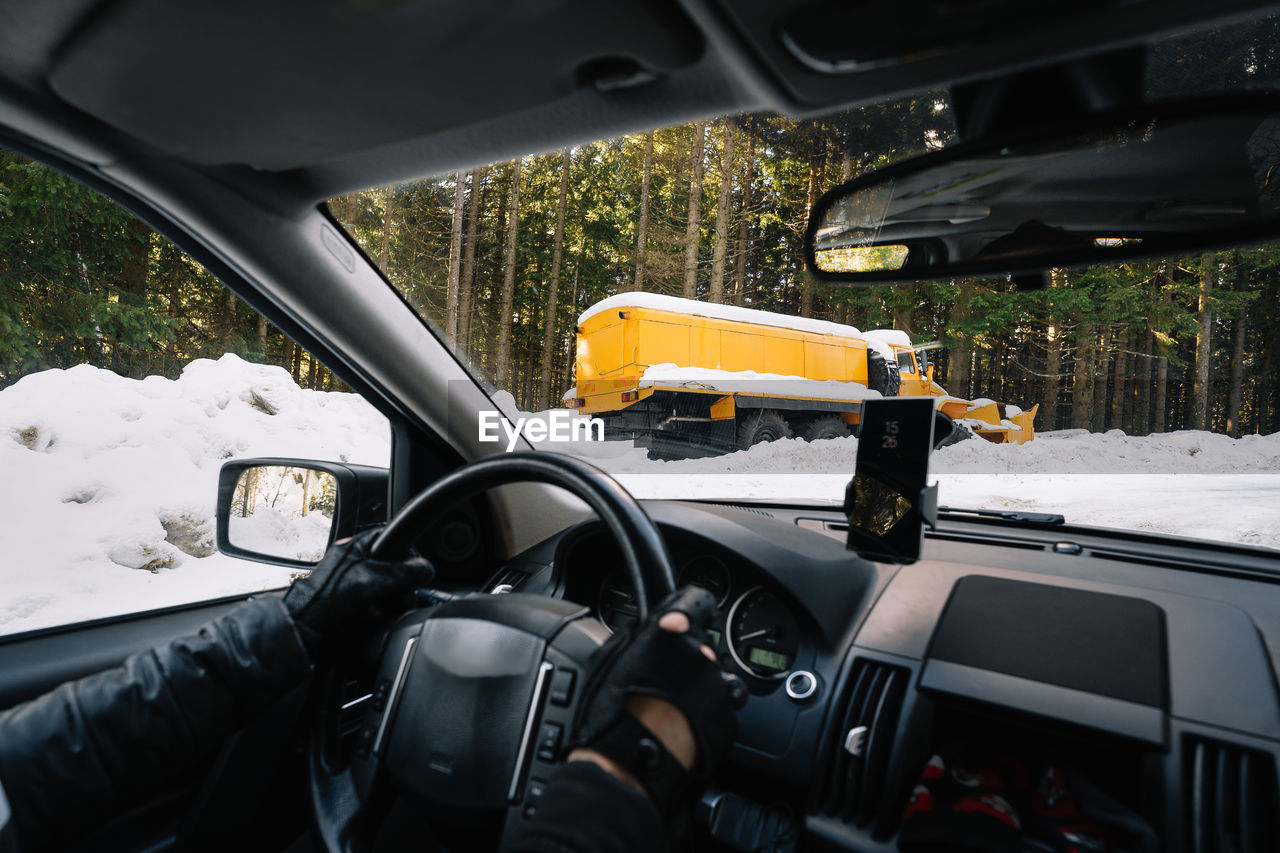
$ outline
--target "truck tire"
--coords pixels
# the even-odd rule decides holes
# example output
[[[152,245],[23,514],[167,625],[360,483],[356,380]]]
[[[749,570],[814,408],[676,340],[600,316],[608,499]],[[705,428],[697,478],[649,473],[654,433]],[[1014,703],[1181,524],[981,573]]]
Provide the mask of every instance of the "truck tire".
[[[901,387],[901,377],[898,367],[897,362],[888,360],[878,353],[868,350],[868,385],[870,389],[878,392],[884,397],[890,397],[897,396]]]
[[[799,431],[800,437],[809,442],[825,439],[845,437],[850,435],[849,426],[837,415],[823,415],[808,421]]]
[[[792,437],[792,432],[780,414],[773,410],[747,410],[741,415],[737,432],[737,444],[740,449],[746,449],[758,443]]]

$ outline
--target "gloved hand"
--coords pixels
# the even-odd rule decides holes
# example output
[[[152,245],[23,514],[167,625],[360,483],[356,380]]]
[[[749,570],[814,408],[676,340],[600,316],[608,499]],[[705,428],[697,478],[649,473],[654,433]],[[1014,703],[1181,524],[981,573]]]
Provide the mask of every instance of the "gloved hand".
[[[284,602],[313,661],[328,652],[338,637],[380,624],[395,615],[413,608],[413,590],[428,583],[434,578],[434,570],[428,561],[416,556],[406,560],[381,560],[370,556],[370,549],[382,529],[378,528],[363,532],[333,545],[308,576],[293,583],[284,596]]]
[[[588,676],[570,760],[592,760],[644,791],[667,821],[681,824],[696,795],[704,788],[731,747],[738,729],[734,710],[746,701],[746,687],[738,677],[723,673],[702,644],[715,613],[715,596],[697,587],[687,587],[664,599],[632,633],[618,633],[599,651]]]

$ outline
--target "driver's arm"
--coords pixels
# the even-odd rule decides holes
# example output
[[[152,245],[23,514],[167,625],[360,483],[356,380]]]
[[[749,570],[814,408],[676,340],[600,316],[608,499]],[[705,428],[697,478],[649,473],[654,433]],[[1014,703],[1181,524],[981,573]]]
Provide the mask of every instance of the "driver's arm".
[[[132,656],[120,667],[62,685],[50,693],[0,714],[0,779],[12,808],[12,832],[24,852],[63,848],[150,795],[176,783],[219,748],[222,741],[306,679],[311,666],[287,608],[278,597],[250,601],[190,635]]]
[[[295,583],[284,596],[251,600],[189,635],[130,657],[122,666],[62,685],[45,695],[0,714],[0,783],[12,812],[6,829],[0,821],[0,845],[15,845],[24,852],[63,848],[189,775],[218,749],[223,741],[308,679],[312,661],[326,654],[338,640],[411,605],[412,589],[430,580],[431,568],[422,560],[383,562],[369,557],[372,532],[332,547],[309,577]]]
[[[711,649],[699,643],[714,613],[714,598],[700,589],[688,588],[674,594],[653,610],[655,614],[630,637],[618,636],[602,649],[588,681],[585,711],[574,735],[576,747],[551,778],[537,808],[522,831],[504,840],[504,853],[619,853],[667,849],[687,827],[692,806],[731,745],[737,728],[734,707],[746,695],[742,682],[722,676]]]

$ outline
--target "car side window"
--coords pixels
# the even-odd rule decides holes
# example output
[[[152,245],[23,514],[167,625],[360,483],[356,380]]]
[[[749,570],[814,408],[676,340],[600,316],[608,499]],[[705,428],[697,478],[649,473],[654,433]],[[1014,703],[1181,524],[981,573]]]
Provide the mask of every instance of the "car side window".
[[[251,456],[286,456],[383,466],[390,462],[390,430],[385,418],[319,361],[244,303],[194,260],[105,197],[44,166],[0,149],[0,480],[0,635],[285,586],[291,570],[232,558],[216,552],[214,520],[218,471],[225,460]]]

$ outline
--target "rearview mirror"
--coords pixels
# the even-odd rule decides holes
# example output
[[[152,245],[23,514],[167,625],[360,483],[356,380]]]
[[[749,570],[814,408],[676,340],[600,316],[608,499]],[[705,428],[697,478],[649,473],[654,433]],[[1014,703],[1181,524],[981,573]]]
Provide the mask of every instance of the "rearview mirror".
[[[238,459],[224,464],[220,473],[217,512],[217,538],[219,550],[225,554],[279,565],[309,567],[319,562],[333,540],[349,536],[364,526],[386,520],[387,470],[302,459]]]
[[[1280,101],[1271,96],[1153,105],[1093,116],[1090,121],[965,144],[898,163],[853,180],[825,194],[814,207],[804,245],[809,266],[821,280],[849,282],[891,282],[1011,273],[1035,273],[1052,268],[1185,254],[1276,237],[1280,229]]]

